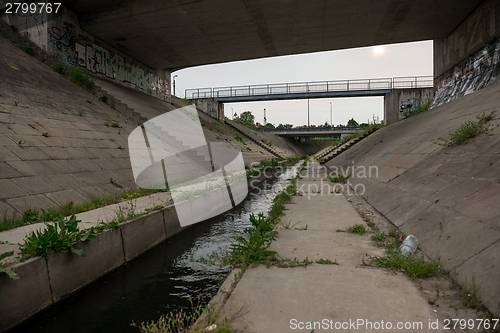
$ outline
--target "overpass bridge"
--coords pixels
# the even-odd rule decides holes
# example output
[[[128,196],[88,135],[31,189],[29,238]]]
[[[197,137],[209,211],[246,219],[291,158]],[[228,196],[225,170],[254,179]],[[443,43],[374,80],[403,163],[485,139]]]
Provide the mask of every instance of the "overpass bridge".
[[[329,136],[340,136],[354,134],[358,132],[361,132],[365,129],[362,127],[308,127],[304,128],[277,129],[264,128],[260,128],[256,131],[271,133],[279,136],[286,137],[306,137]]]
[[[270,84],[210,88],[185,89],[185,98],[190,99],[200,99],[211,98],[219,102],[240,102],[274,100],[323,98],[343,97],[385,96],[390,93],[395,89],[433,88],[433,76],[415,76],[411,77],[383,78],[325,81]]]
[[[402,77],[346,80],[322,81],[291,83],[251,85],[226,87],[185,89],[185,98],[192,100],[198,108],[215,118],[220,120],[224,119],[223,103],[278,100],[326,98],[384,96],[384,121],[388,123],[399,119],[401,103],[410,100],[428,101],[432,100],[434,80],[432,76],[414,76],[412,77]]]

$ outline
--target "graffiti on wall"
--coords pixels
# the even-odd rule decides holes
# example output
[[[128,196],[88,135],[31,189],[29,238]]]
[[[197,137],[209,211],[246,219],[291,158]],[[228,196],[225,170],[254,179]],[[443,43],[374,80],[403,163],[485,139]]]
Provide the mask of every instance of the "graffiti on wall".
[[[405,101],[401,101],[400,111],[400,115],[407,116],[417,109],[418,108],[420,104],[420,100],[415,98],[411,98]]]
[[[97,45],[86,35],[78,34],[75,26],[71,23],[64,21],[62,26],[54,26],[47,29],[49,43],[56,49],[64,63],[85,68],[89,71],[95,74],[101,75],[121,83],[127,83],[149,94],[159,97],[167,97],[169,93],[167,80],[160,77],[146,70],[139,65],[128,62],[124,57],[117,53],[104,47]]]
[[[22,34],[26,36],[32,41],[36,43],[42,47],[44,43],[40,43],[44,38],[43,34],[44,30],[44,25],[46,22],[46,15],[39,13],[29,13],[31,12],[24,13],[20,12],[16,12],[9,15],[9,21],[11,25],[16,27]]]
[[[431,108],[439,106],[458,98],[482,89],[496,82],[500,81],[500,42],[496,40],[485,45],[483,49],[476,54],[468,58],[465,62],[439,77],[435,82],[436,90],[435,97]]]

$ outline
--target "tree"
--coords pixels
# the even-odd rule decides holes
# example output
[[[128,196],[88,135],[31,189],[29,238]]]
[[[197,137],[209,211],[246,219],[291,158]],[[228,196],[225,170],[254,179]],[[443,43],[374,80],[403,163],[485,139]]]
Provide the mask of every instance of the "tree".
[[[241,113],[239,117],[235,117],[234,120],[234,122],[238,123],[252,129],[256,128],[255,127],[255,116],[250,112],[252,111],[246,111],[242,113]]]
[[[359,126],[358,122],[353,119],[355,118],[351,118],[347,123],[347,126],[350,127],[355,127]]]
[[[275,128],[278,129],[289,129],[293,128],[293,125],[291,124],[281,124],[281,123]]]

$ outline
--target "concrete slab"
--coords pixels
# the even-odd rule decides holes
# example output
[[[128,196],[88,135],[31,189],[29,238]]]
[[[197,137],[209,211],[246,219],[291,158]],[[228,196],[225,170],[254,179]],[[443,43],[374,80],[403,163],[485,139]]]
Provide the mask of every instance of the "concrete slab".
[[[46,196],[57,204],[60,205],[66,204],[70,202],[72,202],[76,205],[83,203],[87,201],[87,198],[86,198],[77,192],[73,189],[68,189],[70,190],[64,190],[56,192],[48,193],[45,194]]]
[[[282,220],[284,224],[294,228],[305,228],[307,224],[307,230],[318,230],[334,232],[338,229],[344,230],[355,224],[364,223],[360,217],[355,211],[353,207],[346,201],[344,195],[334,194],[323,196],[317,195],[308,197],[307,195],[293,197],[293,203],[288,205],[285,211],[285,215]],[[313,209],[306,209],[311,206],[313,200],[315,205],[320,203],[324,209],[311,210]]]
[[[31,194],[38,194],[42,193],[53,192],[62,190],[62,188],[48,179],[46,176],[40,175],[41,176],[23,177],[17,178],[12,180],[16,185],[21,187]]]
[[[167,238],[169,238],[179,233],[188,228],[189,227],[181,227],[179,221],[174,205],[170,205],[172,206],[167,207],[164,209],[162,211],[164,215],[164,219],[165,227]]]
[[[0,162],[0,179],[9,178],[22,177],[23,175],[19,172],[10,166],[8,163],[4,162]]]
[[[51,253],[48,262],[48,268],[52,292],[53,301],[56,302],[70,295],[100,277],[112,270],[120,266],[125,262],[120,229],[111,229],[98,234],[95,239],[77,244],[76,247],[84,250],[85,257],[79,257],[73,253]]]
[[[128,261],[138,256],[166,239],[166,233],[163,213],[160,211],[156,211],[141,217],[133,221],[124,223],[121,228],[121,231],[123,239],[123,247],[125,255],[125,260]]]
[[[400,227],[405,224],[408,220],[420,212],[424,211],[434,204],[418,197],[414,196],[412,198],[404,202],[400,205],[390,212],[386,214],[386,217],[393,222],[396,226]]]
[[[497,215],[498,215],[498,208],[497,206],[500,199],[500,184],[496,183],[488,186],[480,190],[466,199],[460,201],[452,207],[458,211],[469,216],[473,216],[482,220],[485,221],[489,220]]]
[[[357,266],[361,266],[363,259],[366,255],[379,256],[385,254],[382,249],[374,247],[368,235],[363,236],[359,235],[339,232],[313,231],[308,229],[306,230],[294,230],[290,229],[284,230],[280,230],[277,238],[271,245],[270,250],[277,251],[281,257],[291,259],[296,258],[301,261],[307,257],[310,260],[315,261],[321,259],[328,259],[332,261],[337,261],[340,265]]]
[[[42,163],[42,161],[10,161],[12,162],[7,162],[11,167],[17,170],[17,171],[25,176],[31,176],[44,175],[53,173],[53,171]]]
[[[0,199],[12,198],[29,195],[29,193],[19,186],[10,180],[6,179],[0,179]]]
[[[52,301],[49,277],[45,260],[39,257],[30,259],[25,262],[16,264],[10,267],[16,272],[19,277],[17,280],[10,279],[6,274],[0,274],[0,312],[5,315],[0,316],[0,331],[4,331],[13,326],[46,308],[52,305]]]
[[[46,209],[50,207],[54,207],[58,205],[41,193],[37,195],[31,195],[17,198],[9,199],[6,202],[15,209],[20,212],[24,212],[31,208],[42,208]]]
[[[349,266],[325,265],[314,264],[306,268],[281,268],[260,266],[246,271],[229,298],[222,311],[222,315],[230,318],[231,326],[239,331],[247,330],[255,333],[282,332],[292,331],[298,328],[293,326],[297,323],[318,322],[324,321],[343,322],[362,320],[373,322],[391,322],[394,326],[399,322],[421,322],[423,329],[416,329],[412,331],[431,332],[428,328],[428,322],[436,318],[429,305],[420,295],[417,289],[409,279],[402,275],[393,275],[377,269],[356,268]],[[359,330],[365,332],[380,332],[380,329],[370,329],[365,326],[358,326]],[[303,331],[312,331],[319,332],[332,330],[316,326]],[[342,332],[355,331],[348,328],[337,330]]]
[[[475,283],[475,287],[479,288],[478,293],[484,305],[494,313],[500,313],[500,301],[498,295],[500,295],[500,284],[498,283],[500,275],[500,242],[499,240],[471,258],[461,266],[456,269],[459,281],[461,281],[463,285],[470,289]],[[474,277],[474,283],[472,280]]]

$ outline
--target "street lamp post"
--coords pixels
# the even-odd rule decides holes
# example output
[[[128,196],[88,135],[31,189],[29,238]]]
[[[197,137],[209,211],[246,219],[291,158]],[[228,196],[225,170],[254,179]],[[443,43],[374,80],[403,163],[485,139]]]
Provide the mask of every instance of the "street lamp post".
[[[308,99],[308,127],[310,127],[310,115],[309,110],[310,112],[309,103],[309,97]]]
[[[179,76],[178,75],[174,75],[173,78],[173,85],[174,97],[176,94],[176,87],[175,89],[176,85],[175,78]]]
[[[333,127],[332,120],[332,102],[330,102],[330,105],[331,109],[330,107],[331,111],[331,119],[330,126]]]

